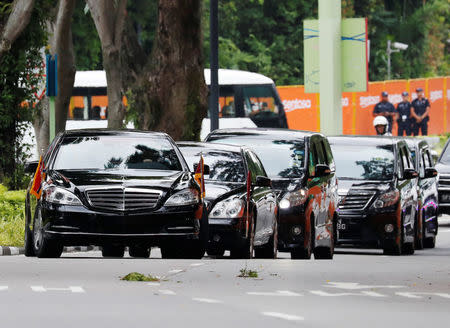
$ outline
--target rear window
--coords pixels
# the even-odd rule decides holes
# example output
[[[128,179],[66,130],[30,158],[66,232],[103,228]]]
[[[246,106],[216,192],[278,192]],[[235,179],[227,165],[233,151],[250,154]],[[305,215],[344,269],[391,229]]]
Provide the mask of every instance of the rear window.
[[[182,166],[173,146],[168,140],[163,138],[141,137],[107,136],[90,136],[74,137],[70,136],[63,139],[59,147],[53,168],[57,170],[103,170],[126,169],[159,170],[182,171]]]
[[[221,150],[214,150],[197,147],[185,146],[181,145],[180,149],[191,171],[193,168],[194,164],[198,164],[200,159],[200,155],[202,155],[204,159],[204,163],[210,167],[210,174],[205,176],[205,180],[211,180],[227,182],[245,182],[246,177],[244,161],[241,153],[235,152],[228,152]]]
[[[394,172],[395,162],[394,150],[392,145],[382,145],[378,146],[372,145],[364,145],[358,144],[354,145],[346,144],[337,144],[331,141],[331,146],[335,160],[337,177],[342,179],[363,180],[376,180],[383,181],[392,180]]]

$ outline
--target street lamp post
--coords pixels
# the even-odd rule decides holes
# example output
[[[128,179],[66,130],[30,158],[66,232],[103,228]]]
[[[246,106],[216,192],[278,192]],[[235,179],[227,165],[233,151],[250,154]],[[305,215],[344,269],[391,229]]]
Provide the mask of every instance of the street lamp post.
[[[391,78],[391,54],[396,52],[400,52],[402,50],[406,50],[408,47],[408,45],[403,43],[397,42],[392,43],[391,40],[388,40],[387,43],[387,51],[386,49],[387,55],[387,79],[390,80]]]
[[[219,97],[218,74],[218,70],[219,66],[218,59],[218,0],[210,0],[210,75],[210,92],[209,105],[211,122],[210,131],[213,131],[219,128]]]

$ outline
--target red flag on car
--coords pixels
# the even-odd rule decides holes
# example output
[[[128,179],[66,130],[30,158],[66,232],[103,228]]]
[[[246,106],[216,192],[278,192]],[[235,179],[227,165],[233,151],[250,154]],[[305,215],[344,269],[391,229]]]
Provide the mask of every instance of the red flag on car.
[[[199,165],[198,163],[194,176],[194,177],[196,181],[199,185],[201,190],[201,197],[203,200],[205,196],[205,192],[204,173],[204,162],[202,154],[200,157]]]
[[[44,164],[41,156],[34,175],[32,186],[30,192],[33,195],[38,199],[41,197],[42,191],[42,183],[45,179]]]
[[[251,171],[248,171],[246,185],[247,189],[246,202],[247,202],[246,207],[246,235],[248,235],[249,224],[250,218],[249,210],[250,206],[251,190]]]

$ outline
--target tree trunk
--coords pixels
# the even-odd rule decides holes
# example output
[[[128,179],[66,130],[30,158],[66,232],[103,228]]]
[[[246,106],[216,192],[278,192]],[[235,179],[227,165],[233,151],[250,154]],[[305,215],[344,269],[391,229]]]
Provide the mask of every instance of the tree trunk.
[[[58,93],[55,100],[55,106],[56,126],[55,131],[58,133],[65,130],[68,111],[74,83],[76,70],[72,36],[72,28],[71,30],[73,12],[75,7],[76,0],[60,0],[51,51],[52,55],[57,54],[57,61],[58,79],[57,83],[58,87]]]
[[[155,46],[153,50],[149,82],[150,109],[143,113],[143,126],[152,130],[163,131],[169,134],[176,140],[199,140],[201,123],[206,114],[207,108],[207,89],[204,79],[201,20],[202,6],[202,0],[171,1],[159,0],[158,25]]]
[[[49,22],[47,26],[51,47],[50,51],[52,55],[57,54],[58,86],[58,93],[55,99],[55,132],[58,133],[65,130],[68,111],[73,88],[76,71],[71,28],[73,11],[75,6],[76,0],[60,0],[57,8],[57,12],[55,22]],[[46,96],[39,104],[37,108],[37,112],[33,118],[33,125],[35,132],[37,146],[39,154],[42,155],[48,147],[49,143],[49,103]]]
[[[107,84],[108,108],[108,128],[117,129],[123,127],[123,122],[125,115],[125,109],[122,100],[124,93],[122,86],[121,65],[121,54],[122,36],[125,24],[126,12],[126,0],[119,0],[115,1],[107,0],[86,0],[88,5],[101,42],[104,68],[106,72]]]
[[[3,29],[0,29],[0,59],[4,52],[9,51],[13,42],[16,40],[26,27],[28,25],[34,5],[35,0],[15,0],[12,5],[12,9],[7,21]]]

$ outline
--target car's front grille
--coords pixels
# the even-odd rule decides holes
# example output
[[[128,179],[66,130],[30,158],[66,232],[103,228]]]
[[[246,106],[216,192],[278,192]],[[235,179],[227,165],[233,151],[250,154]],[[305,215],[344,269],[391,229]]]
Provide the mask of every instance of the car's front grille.
[[[375,191],[355,190],[351,190],[348,194],[344,195],[340,195],[339,210],[364,210],[371,200],[372,200],[376,193]]]
[[[439,181],[438,183],[439,187],[448,188],[450,188],[450,175],[440,175],[439,177]]]
[[[107,210],[120,211],[128,211],[152,209],[156,207],[159,200],[162,194],[162,192],[158,190],[141,188],[107,188],[103,189],[90,189],[86,191],[86,196],[91,206],[95,208]]]

